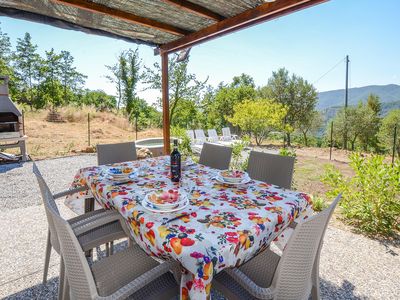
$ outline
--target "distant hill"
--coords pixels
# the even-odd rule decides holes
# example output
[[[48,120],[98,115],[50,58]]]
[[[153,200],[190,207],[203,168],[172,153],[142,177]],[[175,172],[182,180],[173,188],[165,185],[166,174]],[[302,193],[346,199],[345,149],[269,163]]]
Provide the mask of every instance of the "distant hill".
[[[383,105],[383,114],[387,113],[387,110],[398,108],[400,108],[400,85],[392,84],[387,85],[374,85],[356,88],[349,89],[349,105],[355,105],[361,100],[366,101],[368,95],[372,93],[378,95]],[[339,90],[335,90],[322,92],[318,94],[319,100],[317,106],[317,110],[323,111],[329,108],[340,107],[344,105],[344,89]]]

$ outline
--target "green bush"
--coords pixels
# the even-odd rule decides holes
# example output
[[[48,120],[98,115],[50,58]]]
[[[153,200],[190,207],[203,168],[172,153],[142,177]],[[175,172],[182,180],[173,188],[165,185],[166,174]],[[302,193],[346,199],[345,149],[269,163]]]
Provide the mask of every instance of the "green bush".
[[[336,197],[339,193],[343,193],[343,197],[340,203],[345,220],[349,223],[356,226],[363,232],[371,234],[376,234],[391,235],[400,230],[400,164],[398,160],[393,166],[389,163],[385,161],[385,157],[376,155],[367,158],[363,157],[359,154],[352,154],[350,165],[354,171],[355,175],[350,178],[345,176],[338,170],[332,166],[327,167],[326,172],[322,180],[326,184],[331,188],[326,195],[331,198]]]
[[[286,148],[281,148],[279,152],[279,155],[286,156],[296,157],[297,156],[295,150],[292,148],[288,148],[284,147]]]
[[[193,153],[191,147],[191,141],[188,135],[187,134],[186,129],[176,126],[172,126],[171,129],[171,134],[174,138],[178,138],[179,139],[178,148],[179,151],[183,157],[192,156]]]
[[[323,210],[328,207],[328,205],[322,197],[315,196],[314,198],[313,196],[312,204],[313,210],[318,212]]]
[[[247,166],[248,160],[242,158],[242,153],[245,148],[250,144],[250,139],[248,136],[244,136],[243,135],[242,140],[234,142],[232,145],[232,158],[231,165],[230,167],[235,170],[243,170],[247,169]]]

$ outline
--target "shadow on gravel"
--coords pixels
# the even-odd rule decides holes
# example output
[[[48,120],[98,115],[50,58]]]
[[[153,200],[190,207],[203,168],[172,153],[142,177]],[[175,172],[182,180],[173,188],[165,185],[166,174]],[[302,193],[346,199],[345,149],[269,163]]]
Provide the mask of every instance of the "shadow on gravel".
[[[342,299],[365,300],[369,298],[365,296],[359,297],[361,296],[356,296],[354,293],[355,286],[350,282],[346,280],[343,280],[342,285],[338,286],[328,281],[322,279],[320,280],[321,292],[321,299],[333,299],[337,300]]]
[[[14,294],[6,297],[5,299],[13,300],[32,299],[44,300],[45,299],[56,299],[58,292],[58,284],[59,278],[57,277],[49,279],[46,285],[40,284],[31,287]],[[365,300],[369,297],[360,296],[356,296],[354,293],[355,286],[345,279],[340,287],[322,279],[321,280],[321,299],[333,299],[338,300],[343,299],[350,300]],[[212,290],[212,299],[217,300],[223,300],[225,299],[221,294],[216,291]]]
[[[41,284],[36,285],[6,297],[3,299],[14,300],[37,299],[37,300],[52,299],[57,299],[59,278],[58,277],[54,277],[54,278],[49,279],[45,285]]]
[[[23,163],[1,163],[0,166],[0,173],[5,173],[13,169],[18,168],[19,168],[23,167]]]

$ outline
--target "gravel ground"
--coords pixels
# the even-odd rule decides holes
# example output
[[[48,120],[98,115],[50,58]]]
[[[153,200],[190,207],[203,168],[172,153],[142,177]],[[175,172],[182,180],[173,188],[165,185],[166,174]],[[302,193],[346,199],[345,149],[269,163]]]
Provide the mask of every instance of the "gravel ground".
[[[47,228],[47,223],[39,192],[32,170],[32,163],[22,164],[0,165],[0,232],[0,298],[13,299],[56,299],[58,284],[59,258],[54,251],[50,262],[49,279],[46,285],[41,284]],[[400,291],[400,248],[392,244],[387,244],[330,226],[327,231],[321,257],[320,271],[321,275],[321,295],[323,299],[399,299]],[[92,155],[77,156],[39,161],[37,163],[50,187],[54,192],[66,189],[79,168],[96,164],[96,157]],[[70,217],[74,214],[60,202],[59,208],[64,217]],[[222,297],[214,295],[213,299]]]

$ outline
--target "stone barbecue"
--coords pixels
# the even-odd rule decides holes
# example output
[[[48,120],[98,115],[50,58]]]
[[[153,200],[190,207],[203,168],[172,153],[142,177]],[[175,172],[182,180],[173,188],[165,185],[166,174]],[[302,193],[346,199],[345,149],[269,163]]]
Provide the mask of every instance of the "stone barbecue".
[[[0,149],[13,148],[19,147],[21,151],[21,155],[22,161],[26,161],[27,156],[26,153],[26,148],[25,141],[27,137],[25,136],[24,132],[23,115],[11,100],[9,96],[9,91],[8,86],[9,78],[6,76],[0,76]]]

